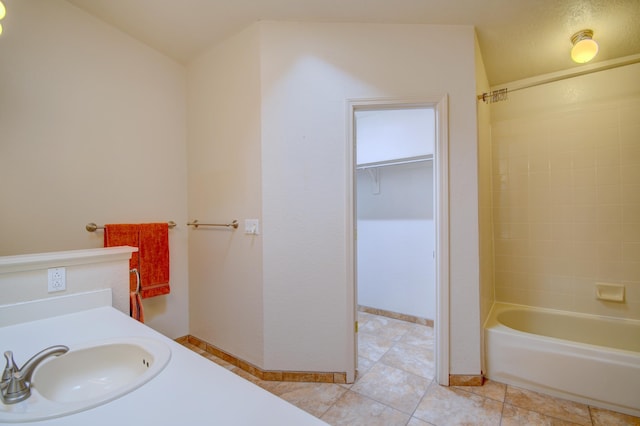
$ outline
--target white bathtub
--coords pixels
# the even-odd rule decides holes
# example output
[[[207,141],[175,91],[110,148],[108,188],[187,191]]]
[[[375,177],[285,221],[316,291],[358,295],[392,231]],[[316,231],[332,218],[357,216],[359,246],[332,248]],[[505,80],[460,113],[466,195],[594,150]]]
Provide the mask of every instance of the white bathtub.
[[[495,303],[485,325],[485,355],[486,375],[489,379],[572,400],[633,415],[640,416],[640,320],[624,320],[509,304]]]

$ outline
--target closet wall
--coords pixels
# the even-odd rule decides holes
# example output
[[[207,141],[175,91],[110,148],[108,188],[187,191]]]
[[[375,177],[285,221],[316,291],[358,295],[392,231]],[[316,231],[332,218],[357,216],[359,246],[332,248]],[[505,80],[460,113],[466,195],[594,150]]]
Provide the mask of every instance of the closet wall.
[[[366,111],[356,112],[357,172],[358,288],[358,305],[434,320],[435,316],[435,264],[434,260],[435,238],[433,191],[433,165],[432,158],[434,142],[433,111],[425,109],[406,109],[402,110]]]

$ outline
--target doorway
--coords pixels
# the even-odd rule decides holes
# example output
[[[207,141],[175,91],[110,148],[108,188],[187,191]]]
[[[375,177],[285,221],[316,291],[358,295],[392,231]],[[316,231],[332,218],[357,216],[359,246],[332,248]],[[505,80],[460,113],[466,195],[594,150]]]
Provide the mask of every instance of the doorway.
[[[355,110],[356,180],[356,225],[357,231],[356,250],[357,302],[359,310],[412,322],[433,326],[435,315],[435,240],[433,170],[433,156],[435,141],[435,113],[433,108],[413,108],[400,107],[394,108]]]
[[[446,112],[446,97],[418,101],[392,100],[354,100],[348,102],[350,156],[349,160],[350,208],[348,224],[352,231],[353,239],[348,245],[351,250],[349,263],[353,286],[353,319],[357,321],[358,307],[378,309],[382,314],[399,314],[410,319],[425,320],[435,325],[436,347],[435,354],[436,368],[435,375],[438,383],[448,386],[448,216]],[[358,355],[357,323],[353,341],[354,379]]]

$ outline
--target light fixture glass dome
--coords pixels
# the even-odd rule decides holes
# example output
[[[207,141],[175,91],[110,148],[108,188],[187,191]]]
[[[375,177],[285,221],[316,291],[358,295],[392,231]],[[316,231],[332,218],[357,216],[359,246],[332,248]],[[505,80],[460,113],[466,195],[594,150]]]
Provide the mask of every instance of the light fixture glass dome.
[[[0,20],[2,20],[6,15],[6,9],[4,5],[1,0],[0,1]],[[1,24],[0,25],[0,35],[2,34],[3,30],[3,28]]]
[[[598,44],[592,39],[593,35],[593,30],[587,29],[578,32],[571,37],[571,41],[573,45],[571,52],[571,57],[574,62],[579,63],[586,63],[592,60],[598,52]]]

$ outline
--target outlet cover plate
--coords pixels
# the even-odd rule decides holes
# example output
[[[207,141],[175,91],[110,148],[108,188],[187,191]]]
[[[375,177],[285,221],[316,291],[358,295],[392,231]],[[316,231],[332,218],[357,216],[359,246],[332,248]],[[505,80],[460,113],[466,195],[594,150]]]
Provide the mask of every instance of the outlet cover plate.
[[[64,267],[60,267],[56,268],[48,268],[48,291],[49,293],[62,291],[66,290],[66,271]]]

